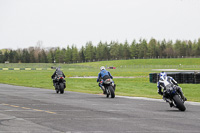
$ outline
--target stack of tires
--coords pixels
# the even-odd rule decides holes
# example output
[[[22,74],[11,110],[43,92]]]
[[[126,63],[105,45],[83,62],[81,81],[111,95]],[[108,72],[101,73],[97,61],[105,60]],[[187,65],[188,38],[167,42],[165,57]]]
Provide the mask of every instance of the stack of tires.
[[[200,73],[196,73],[195,76],[195,82],[196,84],[200,84]]]
[[[168,76],[170,76],[174,78],[178,83],[184,83],[188,84],[186,83],[200,84],[200,72],[166,72]],[[149,79],[151,83],[157,83],[159,79],[159,73],[150,73],[149,75]]]
[[[157,83],[158,79],[157,81],[158,75],[157,73],[150,73],[149,75],[149,79],[151,83]]]

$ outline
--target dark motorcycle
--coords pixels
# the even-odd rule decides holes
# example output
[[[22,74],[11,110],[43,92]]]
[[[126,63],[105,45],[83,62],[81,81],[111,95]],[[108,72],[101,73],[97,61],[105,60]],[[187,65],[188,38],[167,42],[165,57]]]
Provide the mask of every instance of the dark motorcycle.
[[[59,91],[61,95],[62,94],[64,93],[64,89],[66,88],[66,84],[65,86],[66,82],[64,78],[64,77],[58,75],[55,80],[55,87],[56,93],[59,93]]]
[[[111,94],[111,98],[114,98],[115,96],[115,84],[114,84],[112,79],[111,78],[107,78],[109,79],[105,79],[103,82],[103,85],[105,89],[105,93],[104,93],[107,97],[108,98]]]
[[[185,111],[186,109],[186,107],[184,105],[184,98],[183,100],[180,94],[177,90],[175,85],[169,84],[168,84],[165,89],[163,93],[164,93],[166,99],[168,100],[168,99],[172,102],[172,106],[179,109],[181,111]]]

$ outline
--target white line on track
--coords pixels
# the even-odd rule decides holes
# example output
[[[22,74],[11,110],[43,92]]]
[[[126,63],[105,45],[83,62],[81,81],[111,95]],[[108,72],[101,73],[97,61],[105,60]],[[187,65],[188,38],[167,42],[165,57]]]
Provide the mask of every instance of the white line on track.
[[[117,97],[129,99],[135,99],[142,100],[153,101],[162,102],[166,102],[162,99],[155,99],[151,98],[139,97],[135,97],[121,96],[115,96]],[[184,103],[191,105],[196,105],[200,106],[200,102],[193,102],[187,101]]]

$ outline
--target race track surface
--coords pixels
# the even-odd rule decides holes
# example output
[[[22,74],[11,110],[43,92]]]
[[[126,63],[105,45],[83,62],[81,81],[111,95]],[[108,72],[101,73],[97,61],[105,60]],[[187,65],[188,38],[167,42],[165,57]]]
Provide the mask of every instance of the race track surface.
[[[136,99],[132,99],[121,97],[117,97],[113,99],[107,98],[103,95],[86,94],[82,93],[70,92],[66,90],[64,94],[56,94],[54,90],[53,90],[7,85],[5,84],[0,84],[0,133],[68,133],[72,132],[85,133],[105,133],[109,132],[116,133],[156,133],[200,133],[200,104],[194,105],[186,102],[186,112],[181,112],[174,108],[170,108],[168,104],[160,100]]]

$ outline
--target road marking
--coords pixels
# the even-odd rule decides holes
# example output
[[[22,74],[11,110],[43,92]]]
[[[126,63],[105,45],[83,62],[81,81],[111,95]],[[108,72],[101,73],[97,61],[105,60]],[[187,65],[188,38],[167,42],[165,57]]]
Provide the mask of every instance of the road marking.
[[[55,114],[57,113],[55,112],[45,111],[46,113]]]
[[[15,107],[20,107],[15,105],[10,105],[10,106]]]
[[[10,105],[8,104],[2,103],[2,105]]]
[[[13,105],[2,103],[1,102],[2,105],[14,107],[19,107],[23,109],[27,109],[41,112],[45,112],[51,114],[56,114],[56,112],[46,111],[45,110],[33,109],[25,107],[21,107],[19,106]]]
[[[26,109],[30,109],[32,108],[22,107],[21,108]]]
[[[151,101],[164,102],[166,102],[162,99],[156,99],[152,98],[140,97],[136,97],[122,96],[116,96],[116,97],[130,99],[143,100]],[[200,106],[200,102],[197,102],[185,101],[185,104],[193,105]]]
[[[39,111],[43,111],[45,110],[34,109],[32,110]]]

